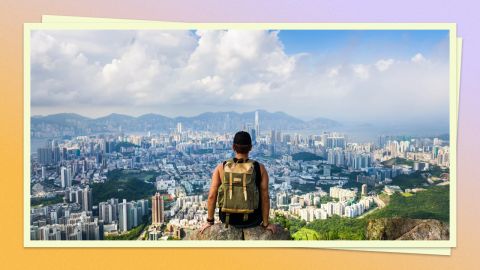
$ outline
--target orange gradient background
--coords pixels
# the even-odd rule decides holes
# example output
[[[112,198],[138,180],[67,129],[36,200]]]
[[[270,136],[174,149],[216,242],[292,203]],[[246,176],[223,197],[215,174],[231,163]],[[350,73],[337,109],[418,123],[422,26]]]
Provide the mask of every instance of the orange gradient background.
[[[1,0],[0,70],[1,94],[0,101],[1,128],[0,137],[1,148],[0,163],[1,182],[0,195],[0,241],[1,245],[0,264],[2,269],[163,269],[279,269],[460,269],[478,269],[478,252],[479,236],[478,229],[479,213],[475,196],[480,187],[476,157],[479,153],[479,122],[476,116],[480,114],[476,101],[480,100],[478,71],[479,39],[475,35],[473,23],[476,8],[450,4],[430,10],[432,5],[409,1],[396,4],[379,1],[375,4],[343,3],[336,7],[323,1],[254,1],[248,0],[227,5],[226,1],[131,1],[86,1]],[[153,20],[195,22],[458,22],[459,36],[464,37],[462,77],[460,100],[458,145],[457,248],[452,249],[452,256],[421,255],[317,249],[291,248],[23,248],[23,241],[23,31],[23,22],[41,22],[41,14]],[[427,8],[433,15],[425,15]],[[412,5],[421,12],[411,10]]]

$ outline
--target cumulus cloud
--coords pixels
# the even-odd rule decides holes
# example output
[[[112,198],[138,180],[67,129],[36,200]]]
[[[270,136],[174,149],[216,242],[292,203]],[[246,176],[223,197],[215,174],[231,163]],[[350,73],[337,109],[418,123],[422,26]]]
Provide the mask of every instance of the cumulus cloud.
[[[255,83],[247,84],[240,86],[238,90],[230,97],[233,100],[253,100],[258,98],[263,95],[267,95],[270,90],[270,86],[266,83],[260,82],[259,83]]]
[[[370,76],[370,67],[366,65],[362,64],[356,64],[352,66],[353,70],[354,73],[356,77],[361,79],[364,80],[368,79]]]
[[[386,71],[394,62],[394,60],[392,59],[379,59],[375,64],[376,68],[380,71]]]
[[[327,76],[331,78],[334,77],[338,76],[339,74],[340,68],[342,67],[332,67],[334,68],[330,68],[327,73]]]
[[[412,57],[411,60],[412,62],[417,63],[421,63],[426,61],[426,58],[420,53],[418,53]]]
[[[284,111],[293,115],[309,117],[354,118],[379,119],[379,112],[396,112],[402,115],[433,114],[448,104],[448,61],[427,60],[422,53],[403,59],[380,57],[360,62],[347,59],[336,60],[318,57],[310,52],[288,54],[277,31],[241,30],[162,31],[158,30],[140,31],[70,31],[34,31],[31,38],[31,101],[33,114],[76,110],[80,113],[89,115],[104,114],[109,110],[137,115],[150,112],[155,112],[170,115],[193,115],[208,111],[246,111],[260,108],[272,111]],[[404,107],[414,102],[423,105],[406,111]]]

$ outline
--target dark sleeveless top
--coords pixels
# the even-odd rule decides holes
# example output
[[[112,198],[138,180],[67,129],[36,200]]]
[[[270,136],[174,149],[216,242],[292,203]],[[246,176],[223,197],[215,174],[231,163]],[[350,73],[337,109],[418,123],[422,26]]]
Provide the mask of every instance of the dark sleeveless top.
[[[260,197],[259,204],[258,208],[253,211],[255,212],[248,214],[248,218],[245,222],[243,219],[243,214],[231,213],[229,220],[229,224],[235,227],[240,228],[254,227],[260,225],[262,222],[262,208],[261,210],[262,202],[262,196],[260,191],[261,175],[260,164],[256,161],[254,161],[253,164],[255,172],[255,182],[257,187],[259,191]],[[222,222],[225,223],[226,214],[219,209],[219,217]],[[242,163],[244,160],[234,158],[234,162]],[[226,162],[225,160],[222,165],[225,166]]]

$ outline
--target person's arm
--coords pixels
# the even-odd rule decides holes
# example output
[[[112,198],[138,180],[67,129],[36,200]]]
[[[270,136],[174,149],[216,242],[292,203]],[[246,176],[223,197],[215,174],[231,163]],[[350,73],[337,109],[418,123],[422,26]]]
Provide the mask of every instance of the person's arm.
[[[267,172],[263,164],[260,164],[261,177],[260,190],[260,194],[262,210],[262,215],[263,225],[266,226],[269,224],[269,219],[270,203],[268,187],[269,181],[269,177]]]
[[[269,178],[268,173],[265,168],[263,164],[260,164],[261,176],[260,192],[261,192],[262,214],[262,225],[265,229],[269,230],[273,233],[277,233],[277,228],[274,224],[270,224],[269,221],[270,203],[268,187],[269,183]]]
[[[208,212],[207,219],[209,220],[213,220],[216,206],[216,204],[218,189],[221,183],[221,170],[223,170],[223,164],[219,164],[215,169],[212,175],[211,186],[209,192],[207,204]],[[203,233],[204,230],[212,225],[213,224],[207,223],[199,230]]]
[[[217,195],[218,193],[218,189],[221,183],[221,179],[220,172],[223,168],[223,164],[219,164],[215,169],[212,176],[211,185],[209,192],[207,205],[208,207],[208,219],[213,219],[216,206]]]

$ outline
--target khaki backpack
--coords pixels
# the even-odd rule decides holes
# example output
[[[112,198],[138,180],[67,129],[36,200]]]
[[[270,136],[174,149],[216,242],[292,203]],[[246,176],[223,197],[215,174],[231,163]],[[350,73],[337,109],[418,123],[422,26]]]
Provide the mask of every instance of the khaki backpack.
[[[255,181],[254,161],[250,160],[240,163],[236,162],[232,159],[226,161],[224,168],[224,172],[221,184],[218,191],[218,200],[217,198],[218,206],[221,211],[226,213],[226,218],[225,223],[227,228],[229,223],[229,217],[230,213],[235,213],[244,214],[243,219],[245,222],[248,218],[248,214],[254,212],[254,210],[258,208],[259,202],[259,191]]]

